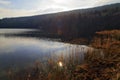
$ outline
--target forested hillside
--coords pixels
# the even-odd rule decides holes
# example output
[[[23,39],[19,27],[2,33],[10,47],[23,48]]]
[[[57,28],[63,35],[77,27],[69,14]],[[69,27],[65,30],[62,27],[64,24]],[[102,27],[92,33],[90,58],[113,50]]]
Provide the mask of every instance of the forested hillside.
[[[85,37],[90,38],[94,35],[96,31],[108,30],[115,29],[120,29],[120,3],[116,3],[118,4],[114,4],[103,6],[98,7],[94,8],[84,9],[69,11],[57,13],[52,14],[40,15],[27,17],[9,18],[5,18],[0,20],[0,28],[34,28],[39,29],[45,33],[49,33],[56,34],[61,36],[65,39],[69,40],[75,38]]]

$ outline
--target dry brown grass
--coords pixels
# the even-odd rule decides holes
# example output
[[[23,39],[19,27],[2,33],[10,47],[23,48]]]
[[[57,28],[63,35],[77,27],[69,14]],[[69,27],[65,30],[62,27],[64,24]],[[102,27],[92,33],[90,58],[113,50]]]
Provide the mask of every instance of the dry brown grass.
[[[94,38],[92,45],[93,46],[98,49],[92,51],[88,51],[88,52],[85,57],[85,61],[84,64],[80,65],[77,66],[75,71],[75,75],[76,79],[74,80],[120,80],[120,36],[117,34],[120,34],[120,30],[112,30],[114,31],[109,31],[97,32],[98,36]],[[102,49],[103,53],[101,51]]]

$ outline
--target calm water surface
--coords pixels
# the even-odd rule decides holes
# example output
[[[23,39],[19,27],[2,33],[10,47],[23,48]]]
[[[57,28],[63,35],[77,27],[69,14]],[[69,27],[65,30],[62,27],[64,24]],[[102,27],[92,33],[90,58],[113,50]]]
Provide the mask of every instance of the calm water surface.
[[[49,57],[53,55],[54,56],[60,56],[61,54],[65,56],[71,53],[78,53],[81,55],[79,56],[82,61],[84,58],[84,54],[86,50],[89,47],[87,47],[83,45],[74,45],[60,42],[51,40],[50,39],[46,39],[31,37],[14,36],[6,36],[3,34],[10,34],[12,33],[17,34],[22,33],[27,31],[31,31],[31,29],[1,29],[0,32],[0,77],[2,77],[2,73],[4,73],[7,69],[12,68],[22,68],[26,66],[26,65],[29,66],[33,64],[36,60],[41,60],[39,61],[45,62]]]

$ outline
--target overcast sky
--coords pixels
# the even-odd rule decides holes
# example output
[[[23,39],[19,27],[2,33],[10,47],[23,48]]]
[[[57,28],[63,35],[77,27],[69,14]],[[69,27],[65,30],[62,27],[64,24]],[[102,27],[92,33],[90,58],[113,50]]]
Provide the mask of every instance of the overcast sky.
[[[27,16],[42,14],[51,13],[64,11],[76,9],[88,8],[98,6],[109,4],[114,3],[120,3],[120,0],[0,0],[0,18],[12,17]]]

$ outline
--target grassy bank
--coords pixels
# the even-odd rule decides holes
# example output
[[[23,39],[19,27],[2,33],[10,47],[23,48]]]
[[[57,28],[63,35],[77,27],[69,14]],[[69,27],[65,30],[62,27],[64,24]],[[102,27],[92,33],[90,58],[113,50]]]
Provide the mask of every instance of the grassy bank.
[[[96,36],[95,36],[90,44],[90,46],[94,47],[94,49],[88,49],[88,50],[84,55],[84,61],[81,62],[79,58],[79,54],[81,53],[74,53],[76,54],[71,53],[68,57],[65,57],[62,55],[57,58],[57,60],[53,60],[55,59],[52,57],[47,60],[47,62],[43,63],[37,60],[33,66],[34,67],[29,67],[22,70],[23,71],[14,72],[14,70],[9,70],[7,74],[8,74],[8,78],[11,80],[120,80],[120,35],[120,31],[118,30],[111,30],[113,31],[108,31],[96,32]]]

